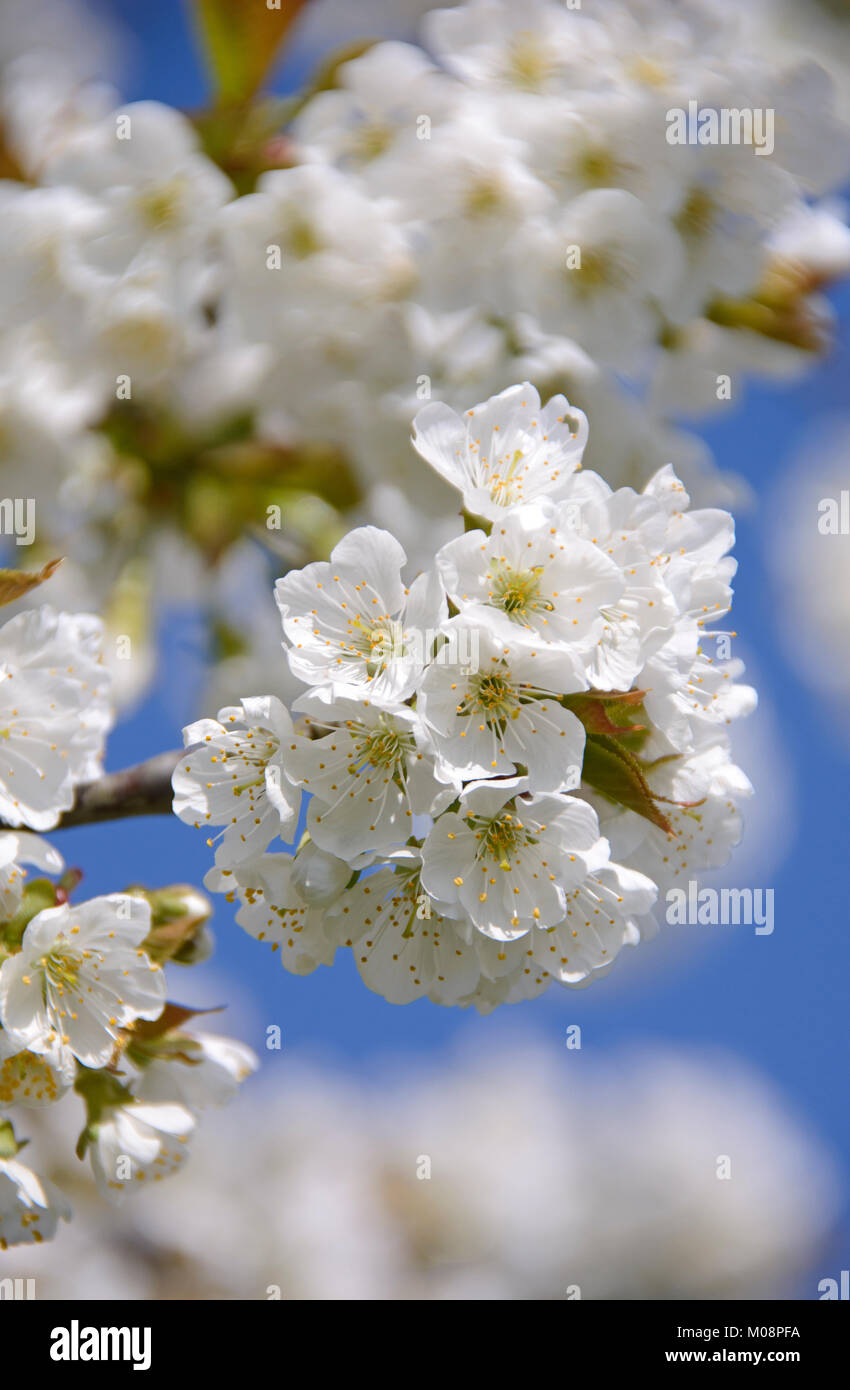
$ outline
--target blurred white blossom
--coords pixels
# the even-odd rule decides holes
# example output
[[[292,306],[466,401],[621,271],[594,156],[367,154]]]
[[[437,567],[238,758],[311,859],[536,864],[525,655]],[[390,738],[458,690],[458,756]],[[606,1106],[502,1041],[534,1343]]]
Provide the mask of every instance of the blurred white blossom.
[[[36,1276],[41,1298],[460,1299],[654,1299],[807,1297],[802,1281],[827,1239],[836,1215],[836,1182],[831,1159],[763,1080],[726,1055],[681,1055],[660,1047],[592,1060],[582,1051],[567,1051],[559,1061],[541,1043],[513,1042],[485,1059],[460,1055],[448,1066],[405,1061],[405,1076],[366,1086],[330,1071],[295,1062],[196,1139],[192,1170],[100,1219],[80,1180],[73,1191],[82,1218],[63,1232],[53,1260],[28,1253],[27,1273]],[[221,1172],[239,1172],[240,1182],[222,1184]],[[4,1257],[0,1275],[20,1267]]]

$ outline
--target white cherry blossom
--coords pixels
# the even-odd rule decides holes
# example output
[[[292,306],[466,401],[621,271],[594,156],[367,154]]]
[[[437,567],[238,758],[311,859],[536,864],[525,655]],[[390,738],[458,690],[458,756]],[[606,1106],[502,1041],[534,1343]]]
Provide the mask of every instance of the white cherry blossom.
[[[504,0],[476,0],[452,9],[435,8],[426,18],[425,33],[429,44],[447,66],[468,82],[513,93],[545,93],[587,82],[589,65],[605,50],[604,31],[592,18],[568,12],[565,5],[552,4],[549,0],[532,0],[519,9]]]
[[[421,685],[416,707],[430,734],[437,761],[437,777],[460,786],[460,782],[514,774],[520,766],[525,769],[532,791],[557,791],[567,785],[578,786],[585,740],[584,728],[576,715],[561,705],[559,697],[565,688],[578,689],[585,683],[571,672],[563,650],[505,645],[502,637],[483,626],[471,629],[478,658],[474,670],[436,661],[429,668]],[[453,638],[458,627],[467,628],[467,617],[451,620],[444,630]]]
[[[293,856],[280,853],[266,853],[260,859],[241,865],[235,870],[213,868],[204,879],[205,886],[212,891],[224,893],[229,901],[240,903],[235,920],[248,933],[277,953],[284,968],[297,975],[312,973],[321,964],[332,965],[339,940],[325,901],[318,904],[304,895],[298,885]]]
[[[154,1057],[144,1066],[140,1081],[134,1088],[135,1098],[145,1102],[177,1102],[193,1112],[211,1105],[223,1105],[235,1096],[241,1083],[257,1069],[258,1059],[252,1050],[244,1044],[233,1039],[203,1032],[193,1032],[180,1036],[175,1054],[167,1053],[161,1057]]]
[[[567,893],[579,885],[590,870],[607,857],[595,814],[586,803],[567,795],[522,796],[523,779],[516,778],[499,781],[471,783],[461,794],[459,812],[446,812],[436,822],[423,847],[423,888],[443,901],[462,906],[478,929],[498,940],[510,940],[526,934],[536,923],[543,927],[555,926],[565,915]]]
[[[510,388],[460,415],[438,401],[423,408],[414,421],[413,444],[419,454],[441,475],[461,492],[466,510],[494,522],[508,508],[546,496],[556,500],[565,494],[572,474],[579,465],[588,434],[588,421],[582,412],[572,408],[563,396],[553,396],[544,406],[536,389],[527,382]]]
[[[617,863],[606,863],[599,866],[566,895],[566,911],[562,921],[545,930],[533,928],[526,952],[534,962],[563,984],[574,985],[586,984],[592,975],[609,967],[623,945],[640,941],[640,921],[649,913],[657,894],[657,884],[646,875]]]
[[[24,864],[32,865],[49,874],[59,874],[65,866],[62,856],[41,837],[25,832],[0,832],[0,920],[12,918],[21,903],[27,874]]]
[[[275,593],[289,647],[287,653],[293,674],[312,686],[327,686],[336,696],[368,698],[374,705],[391,708],[412,694],[429,658],[436,634],[448,611],[435,573],[420,574],[407,589],[400,576],[407,557],[399,543],[388,533],[373,527],[361,527],[349,533],[333,550],[330,562],[316,562],[277,581]]]
[[[174,811],[182,820],[199,828],[222,826],[216,850],[216,864],[229,868],[260,853],[282,832],[295,825],[301,794],[289,783],[285,771],[288,749],[294,737],[290,715],[276,696],[245,698],[240,705],[219,710],[218,720],[201,720],[183,730],[187,752],[173,773]]]
[[[42,830],[56,826],[62,811],[72,807],[75,785],[99,776],[104,737],[111,723],[108,676],[102,662],[102,623],[92,615],[57,613],[47,605],[19,613],[0,628],[0,814],[7,823]]]
[[[364,984],[394,1004],[404,1004],[425,996],[439,1004],[454,1004],[474,990],[482,973],[475,947],[462,923],[445,914],[421,885],[421,859],[414,850],[395,855],[391,865],[363,878],[347,895],[337,912],[343,944],[350,947]]]
[[[123,272],[137,257],[155,255],[167,258],[196,253],[198,240],[205,235],[215,213],[234,193],[228,179],[199,149],[197,136],[189,120],[170,106],[147,100],[126,105],[68,140],[47,163],[44,173],[45,183],[72,187],[99,199],[109,215],[107,225],[91,248],[100,269],[110,273]]]
[[[683,254],[678,240],[666,221],[623,188],[597,188],[570,200],[557,219],[532,225],[520,251],[529,283],[530,302],[544,331],[565,332],[607,366],[632,368],[638,356],[655,342],[659,329],[658,304],[669,297],[682,276]]]
[[[51,1183],[38,1177],[34,1172],[16,1159],[0,1159],[0,1252],[4,1252],[13,1246],[39,1244],[54,1237],[60,1220],[70,1220],[70,1205],[62,1193]]]
[[[126,1103],[108,1107],[96,1124],[90,1150],[93,1171],[100,1190],[112,1201],[120,1202],[124,1195],[135,1192],[178,1171],[187,1157],[187,1144],[196,1126],[196,1119],[187,1107],[174,1101],[133,1100]]]
[[[4,1030],[0,1028],[0,1107],[20,1105],[26,1108],[38,1108],[54,1103],[69,1089],[75,1078],[76,1066],[73,1056],[58,1044],[47,1053],[37,1053],[20,1049],[10,1039]]]
[[[560,529],[555,511],[543,503],[515,506],[495,522],[489,537],[477,529],[447,543],[437,555],[437,565],[449,596],[467,620],[485,623],[501,640],[512,645],[525,638],[532,645],[556,645],[562,653],[579,652],[604,624],[600,613],[621,598],[625,584],[622,568],[589,541]],[[569,690],[569,667],[564,667],[560,691]]]
[[[19,951],[5,959],[0,969],[0,1019],[6,1040],[15,1047],[51,1057],[59,1049],[63,1062],[70,1054],[88,1067],[105,1067],[113,1053],[121,1030],[138,1018],[153,1019],[159,1016],[166,1001],[163,969],[152,961],[141,946],[151,927],[151,908],[144,899],[115,893],[75,905],[67,903],[40,911],[26,926]]]
[[[399,161],[414,156],[422,114],[426,112],[429,127],[449,114],[457,98],[457,86],[440,73],[417,46],[396,42],[379,43],[340,68],[338,87],[317,95],[293,123],[293,134],[300,147],[360,175],[373,189],[393,194]]]
[[[312,795],[307,816],[308,831],[319,848],[351,863],[364,854],[379,854],[404,844],[410,836],[414,814],[428,814],[446,793],[436,777],[419,716],[405,707],[393,712],[377,709],[370,701],[340,700],[327,704],[311,700],[312,722],[330,726],[332,731],[318,738],[293,740],[285,753],[287,775]]]

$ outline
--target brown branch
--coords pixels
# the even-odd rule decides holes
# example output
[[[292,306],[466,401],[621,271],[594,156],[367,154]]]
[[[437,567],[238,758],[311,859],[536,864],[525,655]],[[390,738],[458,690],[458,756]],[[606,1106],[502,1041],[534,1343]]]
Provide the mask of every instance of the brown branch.
[[[171,814],[173,794],[171,782],[172,773],[183,752],[175,750],[159,754],[135,766],[116,772],[104,774],[100,779],[78,786],[73,807],[62,815],[55,829],[59,829],[137,816]],[[0,827],[7,828],[5,822],[0,821]]]

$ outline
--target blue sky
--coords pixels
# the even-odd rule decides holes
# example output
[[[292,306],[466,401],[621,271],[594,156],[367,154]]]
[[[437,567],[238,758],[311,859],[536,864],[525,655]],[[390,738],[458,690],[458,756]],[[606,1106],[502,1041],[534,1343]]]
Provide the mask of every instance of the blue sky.
[[[260,1047],[266,1024],[281,1024],[287,1049],[327,1058],[338,1065],[372,1073],[390,1056],[442,1052],[461,1039],[482,1047],[516,1029],[562,1049],[566,1025],[581,1023],[586,1047],[606,1050],[652,1040],[683,1048],[724,1046],[768,1075],[850,1166],[850,1108],[847,1104],[847,977],[850,953],[847,925],[847,741],[839,752],[830,725],[836,716],[801,684],[777,640],[783,616],[766,563],[764,504],[815,421],[846,407],[850,342],[850,289],[833,297],[842,324],[835,352],[819,372],[798,384],[749,388],[744,409],[729,410],[700,431],[723,466],[747,477],[760,501],[738,524],[738,573],[733,623],[757,665],[759,685],[768,694],[779,724],[779,753],[787,765],[796,821],[792,844],[769,884],[775,889],[776,926],[772,937],[756,937],[750,928],[722,928],[696,949],[667,952],[650,944],[640,969],[624,962],[622,972],[584,992],[551,991],[542,1000],[483,1018],[422,1003],[402,1008],[389,1005],[361,985],[348,952],[334,968],[295,979],[234,925],[230,908],[219,899],[216,912],[217,952],[212,964],[190,974],[210,981],[210,1004],[221,1003],[221,974],[255,999],[258,1035],[245,1039]],[[143,866],[156,864],[157,882],[201,880],[211,858],[201,836],[172,820],[152,819],[63,832],[56,840],[69,862],[85,866],[88,891],[112,890],[141,875]],[[161,0],[103,2],[101,6],[125,23],[136,38],[129,52],[124,92],[127,99],[154,98],[189,107],[202,101],[204,86],[179,5]],[[180,742],[171,700],[163,684],[136,716],[116,731],[109,747],[108,766],[123,766]],[[190,614],[184,626],[175,621],[164,635],[167,650],[179,661],[180,644],[191,630]],[[179,998],[182,976],[174,976],[172,991]],[[725,880],[737,884],[733,868]],[[658,950],[658,969],[649,953]]]

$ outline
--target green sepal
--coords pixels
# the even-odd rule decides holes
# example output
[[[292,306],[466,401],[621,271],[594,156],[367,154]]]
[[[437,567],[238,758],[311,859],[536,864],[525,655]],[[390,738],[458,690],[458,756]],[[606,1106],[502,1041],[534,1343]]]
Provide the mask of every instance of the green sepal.
[[[127,1057],[137,1065],[144,1066],[156,1058],[181,1061],[194,1066],[201,1061],[201,1048],[196,1039],[180,1031],[183,1024],[198,1016],[222,1011],[225,1006],[215,1006],[201,1010],[168,1002],[156,1020],[137,1020],[132,1027],[126,1053]]]
[[[464,524],[464,532],[467,533],[476,530],[482,530],[485,534],[489,536],[492,530],[492,522],[480,516],[475,515],[464,508],[462,512]]]
[[[13,1160],[19,1152],[30,1141],[26,1140],[17,1140],[11,1120],[0,1120],[0,1160]]]
[[[57,905],[57,885],[45,878],[36,878],[26,883],[22,900],[13,917],[0,926],[0,950],[4,947],[15,953],[19,948],[26,928],[31,920],[41,911]]]
[[[74,1085],[75,1091],[83,1098],[86,1108],[86,1123],[78,1138],[75,1150],[77,1157],[82,1160],[90,1143],[96,1138],[97,1127],[105,1111],[132,1101],[133,1097],[129,1088],[121,1082],[116,1074],[106,1069],[93,1069],[80,1067]]]
[[[178,884],[157,890],[146,890],[136,884],[125,891],[148,901],[152,911],[152,927],[142,944],[142,948],[158,965],[173,959],[178,963],[190,953],[192,945],[212,915],[212,905],[206,901],[203,911],[188,910],[185,894],[199,895],[191,886]]]

